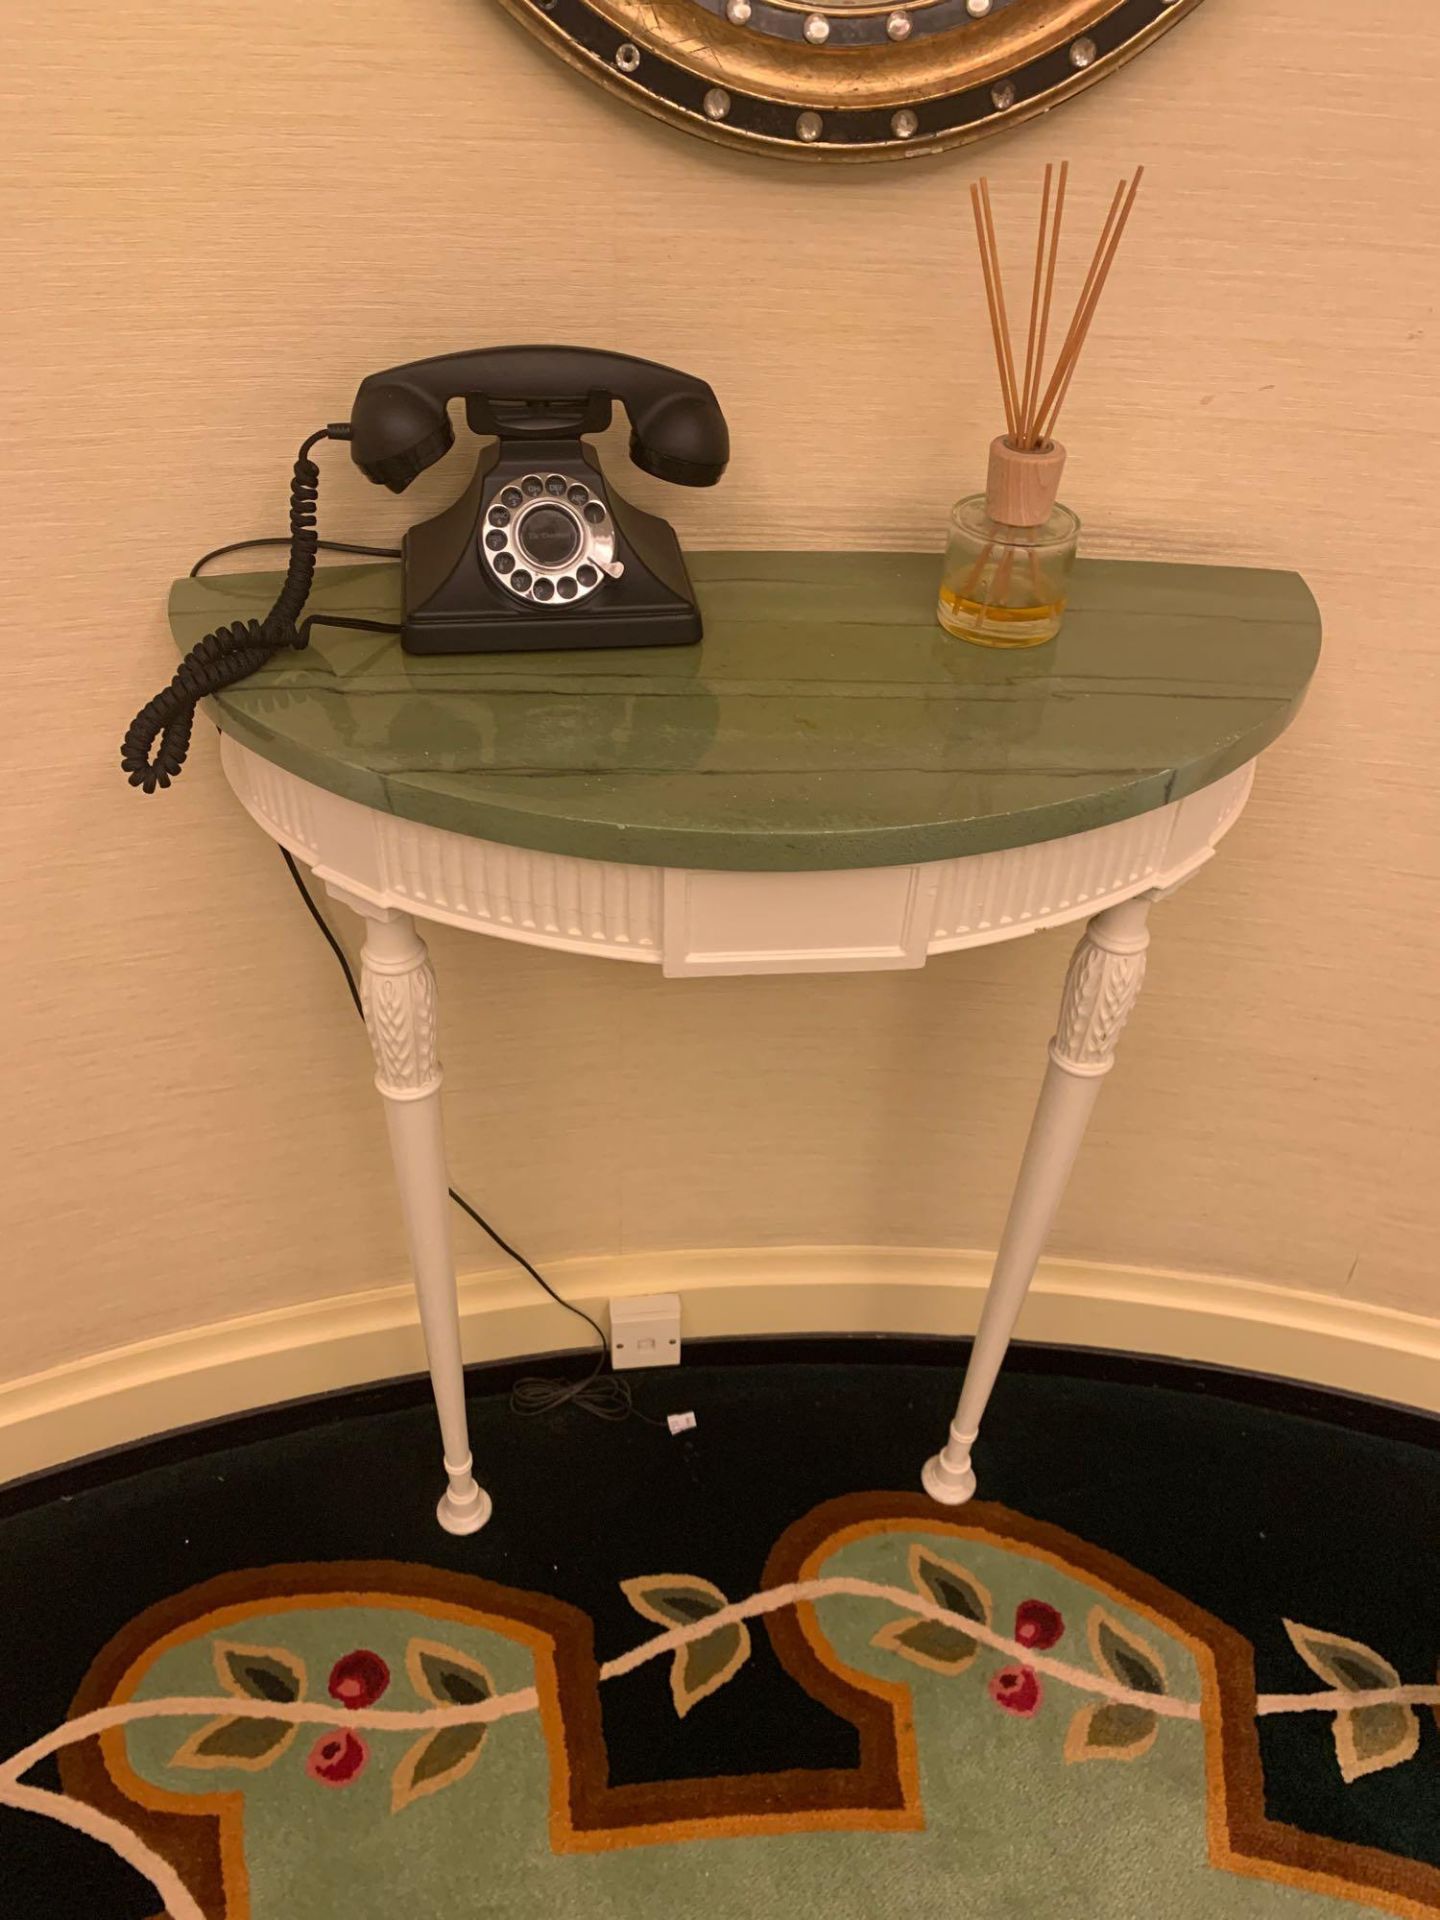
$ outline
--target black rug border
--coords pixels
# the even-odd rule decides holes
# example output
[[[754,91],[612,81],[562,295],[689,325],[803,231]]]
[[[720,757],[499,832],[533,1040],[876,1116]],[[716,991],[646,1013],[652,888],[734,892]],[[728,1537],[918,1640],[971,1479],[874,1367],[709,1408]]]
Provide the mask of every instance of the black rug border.
[[[0,1486],[0,1520],[150,1471],[340,1422],[413,1409],[430,1401],[429,1375],[418,1372],[358,1386],[342,1387],[188,1425],[45,1468]],[[1065,1344],[1016,1341],[1006,1355],[1005,1372],[1055,1376],[1069,1374],[1110,1384],[1156,1387],[1216,1398],[1440,1452],[1440,1415],[1383,1399],[1279,1376],[1209,1363]],[[684,1350],[702,1365],[723,1367],[783,1364],[844,1364],[923,1366],[952,1369],[960,1374],[973,1340],[942,1335],[802,1334],[687,1339]],[[590,1350],[565,1349],[550,1354],[476,1363],[465,1369],[467,1395],[508,1393],[520,1377],[590,1360]]]

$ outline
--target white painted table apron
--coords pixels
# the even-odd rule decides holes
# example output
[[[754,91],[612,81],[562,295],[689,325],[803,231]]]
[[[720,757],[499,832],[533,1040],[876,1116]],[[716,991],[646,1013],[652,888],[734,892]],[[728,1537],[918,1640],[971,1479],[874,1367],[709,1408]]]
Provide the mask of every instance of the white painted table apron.
[[[1148,911],[1205,863],[1250,796],[1254,761],[1186,798],[1127,820],[1007,850],[909,866],[788,873],[683,870],[627,865],[500,845],[397,817],[336,795],[272,764],[227,735],[221,741],[225,776],[253,819],[363,921],[362,998],[387,1122],[441,1433],[447,1486],[437,1509],[441,1526],[457,1535],[478,1531],[490,1516],[491,1499],[475,1478],[468,1435],[440,1095],[436,981],[416,920],[433,920],[521,943],[660,966],[668,976],[895,969],[921,967],[930,956],[1013,939],[1072,921],[1087,922],[1067,973],[1045,1074],[955,1416],[943,1446],[923,1467],[922,1485],[939,1503],[961,1505],[976,1491],[971,1449],[1118,1039],[1144,978]]]

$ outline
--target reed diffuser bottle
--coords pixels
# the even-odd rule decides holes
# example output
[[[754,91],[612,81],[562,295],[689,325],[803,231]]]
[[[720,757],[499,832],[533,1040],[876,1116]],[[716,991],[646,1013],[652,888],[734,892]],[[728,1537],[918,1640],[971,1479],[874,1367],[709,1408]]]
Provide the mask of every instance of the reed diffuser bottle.
[[[963,499],[953,508],[937,613],[941,625],[953,635],[993,647],[1023,647],[1045,643],[1059,633],[1080,526],[1075,513],[1055,500],[1066,452],[1053,440],[1041,449],[1016,449],[1003,435],[992,442],[986,491]]]
[[[1079,528],[1077,516],[1056,499],[1067,453],[1052,434],[1144,170],[1119,185],[1048,382],[1044,369],[1069,162],[1060,165],[1052,212],[1052,167],[1045,169],[1023,374],[1017,379],[988,183],[982,180],[971,194],[1007,430],[990,443],[986,490],[959,501],[952,511],[937,610],[939,624],[951,635],[990,647],[1011,648],[1044,644],[1058,634],[1067,602]]]

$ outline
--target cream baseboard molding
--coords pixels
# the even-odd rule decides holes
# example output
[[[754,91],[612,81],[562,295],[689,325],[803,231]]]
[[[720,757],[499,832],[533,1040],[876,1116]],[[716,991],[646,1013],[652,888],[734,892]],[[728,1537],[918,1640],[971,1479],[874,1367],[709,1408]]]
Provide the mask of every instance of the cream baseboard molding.
[[[194,1423],[423,1370],[424,1355],[410,1288],[398,1285],[230,1320],[103,1352],[0,1387],[0,1482]],[[1052,1260],[1042,1263],[1020,1323],[1020,1339],[1135,1352],[1269,1373],[1440,1412],[1440,1321],[1340,1298],[1229,1278]],[[547,1271],[560,1292],[602,1320],[609,1299],[665,1291],[681,1295],[684,1337],[842,1333],[964,1335],[974,1332],[990,1266],[989,1254],[933,1249],[761,1248],[593,1257],[554,1263]],[[572,1348],[575,1323],[515,1273],[490,1271],[461,1279],[460,1300],[467,1363]]]

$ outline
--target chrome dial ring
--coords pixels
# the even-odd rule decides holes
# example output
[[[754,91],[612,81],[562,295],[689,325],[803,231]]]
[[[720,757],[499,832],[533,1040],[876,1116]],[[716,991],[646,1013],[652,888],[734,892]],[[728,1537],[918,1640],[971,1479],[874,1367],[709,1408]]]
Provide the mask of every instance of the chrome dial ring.
[[[536,605],[571,606],[593,594],[607,577],[617,577],[615,526],[603,497],[576,477],[538,471],[508,482],[489,500],[479,534],[480,551],[488,572],[513,597]]]

